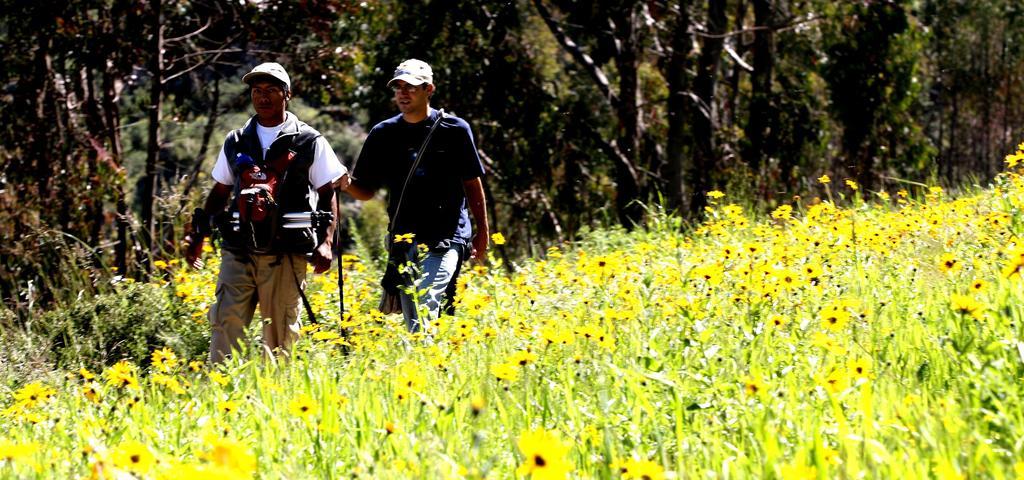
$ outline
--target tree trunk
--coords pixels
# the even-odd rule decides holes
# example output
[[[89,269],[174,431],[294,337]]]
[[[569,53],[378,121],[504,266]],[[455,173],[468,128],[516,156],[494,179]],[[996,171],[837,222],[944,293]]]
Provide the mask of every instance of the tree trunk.
[[[739,88],[741,77],[744,71],[743,66],[738,62],[733,62],[734,66],[728,80],[729,88],[728,96],[725,100],[723,119],[723,129],[730,130],[737,122],[737,100],[739,97]],[[733,21],[733,29],[736,31],[742,31],[745,27],[745,18],[747,13],[748,3],[744,0],[737,1],[735,15]],[[742,36],[735,36],[735,54],[742,58],[746,48],[742,41]]]
[[[951,122],[950,131],[950,148],[948,152],[946,176],[948,182],[952,183],[957,170],[956,165],[957,160],[960,156],[961,149],[958,144],[959,114],[959,102],[960,104],[959,92],[954,91],[952,93],[952,108],[950,122]]]
[[[715,149],[714,135],[717,116],[715,109],[715,86],[723,45],[723,38],[727,22],[725,0],[708,0],[707,34],[703,39],[697,74],[694,84],[694,91],[698,105],[693,110],[694,157],[693,168],[689,173],[690,183],[693,187],[691,191],[691,213],[699,216],[706,204],[706,194],[711,184],[711,176],[715,168]]]
[[[116,227],[115,264],[120,275],[128,275],[127,264],[129,212],[125,189],[126,176],[122,163],[122,152],[117,88],[113,72],[105,71],[103,75],[103,112],[105,116],[106,136],[110,147],[109,158],[111,169],[116,175],[111,180],[115,183],[114,192],[116,213],[115,220]]]
[[[182,205],[186,204],[188,195],[195,183],[199,172],[201,171],[206,154],[215,129],[217,120],[219,115],[220,94],[220,90],[219,86],[220,78],[215,78],[210,103],[207,122],[204,129],[201,145],[196,157],[194,165],[182,193]]]
[[[619,46],[615,61],[619,77],[619,103],[618,116],[620,128],[618,147],[628,164],[637,165],[639,156],[639,134],[638,75],[639,57],[638,53],[637,12],[638,4],[634,2],[626,2],[612,17]],[[644,211],[638,202],[640,194],[640,183],[635,176],[636,172],[632,172],[620,165],[616,170],[616,182],[618,186],[616,198],[617,211],[622,224],[628,227],[638,224]]]
[[[668,126],[667,139],[667,198],[670,208],[680,215],[688,210],[690,193],[686,181],[686,173],[693,170],[692,157],[687,154],[686,148],[690,143],[686,127],[690,120],[688,107],[690,100],[687,95],[689,87],[686,71],[692,46],[692,40],[689,30],[690,25],[689,0],[681,0],[678,5],[677,17],[673,29],[668,60],[665,74],[669,92],[667,103]]]
[[[150,0],[153,41],[149,68],[151,75],[147,158],[145,172],[145,176],[140,194],[142,202],[141,214],[143,234],[143,267],[148,275],[151,270],[152,259],[155,255],[158,242],[153,208],[157,194],[157,176],[160,148],[160,132],[163,66],[163,29],[161,15],[161,0]]]
[[[756,178],[759,177],[764,160],[766,135],[771,127],[769,120],[772,116],[770,111],[772,100],[771,92],[774,58],[773,6],[771,0],[753,0],[756,27],[753,45],[753,64],[754,70],[751,76],[751,95],[750,108],[746,132],[749,144],[744,156]]]
[[[90,143],[87,156],[88,160],[87,180],[90,186],[90,192],[87,219],[89,233],[89,244],[95,247],[100,243],[102,231],[104,225],[102,185],[103,179],[100,173],[100,145],[106,129],[95,92],[94,85],[94,74],[91,66],[85,66],[79,76],[80,85],[84,83],[82,91],[84,95],[83,110],[85,114],[86,130]],[[99,251],[93,261],[99,262]]]

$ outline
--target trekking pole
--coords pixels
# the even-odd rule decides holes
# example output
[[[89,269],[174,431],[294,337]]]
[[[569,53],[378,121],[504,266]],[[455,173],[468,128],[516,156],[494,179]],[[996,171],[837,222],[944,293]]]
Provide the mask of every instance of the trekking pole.
[[[344,293],[344,273],[340,242],[341,238],[340,232],[341,228],[341,188],[335,187],[335,207],[334,217],[335,221],[334,238],[334,245],[338,250],[338,280],[339,302],[339,317],[341,333],[344,341],[342,352],[346,355],[350,352],[350,348],[349,342],[350,338],[348,330],[344,325],[345,320]]]

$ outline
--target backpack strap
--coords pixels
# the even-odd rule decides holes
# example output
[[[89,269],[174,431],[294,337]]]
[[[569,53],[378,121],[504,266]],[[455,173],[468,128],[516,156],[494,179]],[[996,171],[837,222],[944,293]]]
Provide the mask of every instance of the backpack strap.
[[[403,184],[396,207],[394,215],[388,228],[389,236],[394,233],[394,228],[397,222],[407,187],[422,158],[425,151],[434,133],[439,125],[446,115],[443,109],[440,109],[438,117],[432,125],[417,154]]]

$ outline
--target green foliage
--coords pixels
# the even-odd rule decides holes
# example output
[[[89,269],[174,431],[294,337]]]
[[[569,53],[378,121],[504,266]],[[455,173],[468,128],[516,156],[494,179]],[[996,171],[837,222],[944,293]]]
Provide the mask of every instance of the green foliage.
[[[70,305],[48,312],[27,325],[27,330],[46,343],[52,354],[52,363],[68,368],[84,365],[93,368],[100,368],[126,358],[137,364],[148,364],[150,352],[166,345],[188,358],[202,357],[208,348],[208,324],[204,317],[194,317],[185,305],[173,295],[167,286],[127,282],[120,285],[112,292],[84,298]]]
[[[828,83],[832,109],[843,128],[842,142],[845,156],[853,167],[852,174],[863,184],[873,187],[880,172],[879,159],[902,169],[920,171],[929,152],[920,128],[911,114],[919,85],[915,79],[921,47],[921,37],[909,11],[909,1],[893,2],[856,2],[839,9],[840,17],[826,31],[828,60],[822,68],[822,74]]]
[[[385,246],[387,241],[386,237],[388,229],[388,217],[385,203],[378,198],[361,204],[357,215],[349,215],[350,221],[350,230],[360,257],[375,263],[385,261],[387,253]],[[343,217],[347,216],[343,212]]]

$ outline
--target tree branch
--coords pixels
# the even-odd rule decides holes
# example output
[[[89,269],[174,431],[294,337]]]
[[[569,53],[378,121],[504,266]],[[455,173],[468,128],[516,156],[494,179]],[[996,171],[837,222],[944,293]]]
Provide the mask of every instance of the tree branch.
[[[177,42],[182,41],[197,35],[209,28],[211,24],[211,20],[208,18],[205,25],[194,31],[184,35],[178,37],[174,37],[169,39],[165,39],[165,43]]]
[[[599,148],[603,151],[617,164],[624,168],[635,182],[638,182],[639,177],[633,164],[619,148],[615,140],[610,141],[603,138],[595,128],[586,128],[584,129],[594,142],[598,144]]]
[[[729,55],[736,63],[740,68],[746,71],[751,73],[754,71],[753,67],[746,63],[741,57],[734,49],[732,46],[727,43],[724,46],[724,48]]]
[[[776,32],[787,31],[805,24],[819,21],[825,18],[821,16],[816,16],[812,13],[805,17],[792,19],[786,23],[782,23],[772,27],[762,26],[756,26],[740,30],[733,31],[720,34],[710,34],[698,28],[693,31],[694,35],[704,38],[715,39],[722,39],[763,30],[772,30]]]
[[[533,2],[541,17],[559,43],[584,69],[590,75],[601,92],[609,101],[614,108],[618,109],[619,100],[617,96],[612,90],[606,75],[587,53],[582,51],[578,44],[569,37],[554,20],[551,13],[543,3],[543,0],[534,0]]]

